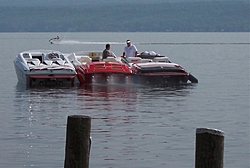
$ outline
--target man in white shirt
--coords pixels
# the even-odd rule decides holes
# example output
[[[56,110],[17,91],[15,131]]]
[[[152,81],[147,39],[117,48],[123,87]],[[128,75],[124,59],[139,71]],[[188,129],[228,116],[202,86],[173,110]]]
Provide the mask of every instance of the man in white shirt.
[[[125,46],[124,51],[122,56],[127,58],[130,57],[136,57],[138,53],[137,49],[135,45],[132,45],[130,40],[127,40],[127,42],[126,40],[127,46]]]

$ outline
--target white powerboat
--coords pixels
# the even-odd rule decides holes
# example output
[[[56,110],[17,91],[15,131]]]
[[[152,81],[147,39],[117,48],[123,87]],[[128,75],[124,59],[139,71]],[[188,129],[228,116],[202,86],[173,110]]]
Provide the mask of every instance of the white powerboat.
[[[76,72],[74,67],[72,63],[68,59],[66,55],[58,51],[44,50],[33,50],[29,51],[25,51],[18,54],[14,60],[14,64],[18,81],[29,86],[37,86],[35,85],[46,86],[57,85],[62,86],[69,85],[73,86],[76,76]]]

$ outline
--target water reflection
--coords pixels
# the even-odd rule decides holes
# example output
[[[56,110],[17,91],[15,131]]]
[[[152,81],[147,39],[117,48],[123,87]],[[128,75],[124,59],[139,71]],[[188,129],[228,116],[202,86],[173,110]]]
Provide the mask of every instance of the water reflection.
[[[16,86],[16,90],[19,91],[34,90],[38,91],[38,90],[42,91],[50,89],[69,89],[74,87],[71,86],[53,86],[55,85],[47,86],[33,86],[31,87],[25,84],[18,82]]]
[[[152,119],[158,118],[162,118],[163,116],[175,114],[173,110],[177,107],[185,105],[186,99],[185,97],[190,94],[190,90],[195,86],[191,84],[189,85],[174,85],[166,87],[134,85],[89,85],[79,86],[77,90],[77,106],[82,110],[82,114],[90,114],[93,120],[98,120],[98,126],[92,131],[101,132],[111,132],[114,127],[122,127],[128,125],[135,124],[133,123],[149,124],[154,121]],[[140,118],[146,117],[149,116],[150,120],[148,119],[142,121]],[[163,122],[159,123],[164,127],[169,125]],[[123,132],[129,132],[129,130],[123,130]],[[102,128],[97,128],[100,126]]]
[[[100,167],[100,163],[109,167],[114,167],[111,165],[119,165],[118,163],[129,161],[136,163],[146,158],[150,161],[156,160],[162,165],[165,161],[162,156],[165,150],[173,150],[173,147],[181,135],[177,133],[186,131],[185,121],[187,120],[184,110],[187,103],[187,99],[195,85],[191,84],[183,85],[159,86],[137,85],[117,85],[89,85],[66,88],[27,88],[17,85],[16,90],[16,96],[14,100],[14,105],[15,111],[13,115],[14,120],[13,125],[14,131],[13,135],[17,138],[22,138],[22,140],[17,141],[24,144],[20,150],[26,153],[26,162],[35,165],[34,161],[28,158],[34,157],[40,153],[50,153],[52,157],[56,158],[60,161],[64,159],[63,153],[65,141],[66,116],[75,114],[91,116],[92,120],[91,128],[91,132],[93,139],[93,145],[91,151],[91,164],[97,165],[93,167]]]
[[[72,97],[75,97],[75,88],[70,88],[72,87],[66,88],[67,87],[61,88],[50,87],[28,88],[22,84],[18,83],[16,86],[15,97],[14,102],[15,120],[19,121],[26,126],[31,127],[35,124],[39,124],[44,126],[48,126],[54,128],[64,127],[65,123],[60,120],[65,118],[64,117],[65,110],[69,110],[71,105],[74,106],[72,103]]]
[[[102,119],[108,120],[110,116],[103,116],[103,113],[99,113],[102,111],[108,111],[105,113],[112,111],[139,112],[150,113],[155,111],[154,107],[157,107],[158,111],[167,107],[171,104],[165,102],[172,102],[176,105],[181,104],[180,102],[186,100],[185,97],[190,94],[191,90],[197,85],[192,84],[172,85],[167,86],[125,85],[85,85],[76,87],[60,88],[26,88],[25,85],[17,84],[16,89],[16,98],[14,99],[16,110],[17,112],[21,112],[25,114],[29,113],[31,114],[28,118],[30,122],[38,120],[34,117],[34,113],[40,114],[41,113],[46,114],[46,119],[48,120],[60,116],[60,112],[87,114],[96,115],[100,114]]]
[[[57,112],[62,110],[66,110],[77,111],[82,110],[90,112],[103,111],[108,111],[112,110],[115,111],[119,110],[126,111],[138,111],[138,107],[141,107],[145,102],[149,102],[144,106],[146,107],[150,104],[153,106],[160,103],[164,103],[164,101],[179,101],[183,99],[177,97],[184,97],[190,94],[190,91],[197,85],[193,84],[183,84],[163,86],[149,85],[125,85],[121,84],[111,85],[107,84],[103,85],[100,84],[96,85],[86,85],[74,87],[65,87],[57,88],[53,87],[51,88],[47,87],[41,88],[26,88],[26,86],[18,83],[16,87],[16,96],[15,103],[17,108],[26,106],[27,110],[33,112],[34,110],[39,113],[43,111],[48,112]],[[164,107],[164,104],[161,105]]]
[[[107,84],[101,85],[103,84],[89,85],[80,85],[78,88],[78,96],[83,96],[100,97],[104,97],[108,99],[111,99],[112,97],[123,98],[132,96],[136,95],[141,92],[147,94],[154,94],[152,95],[158,94],[159,96],[159,92],[165,92],[164,96],[169,96],[173,95],[180,96],[184,96],[189,93],[189,90],[195,88],[196,84],[187,83],[187,84],[157,85],[141,85],[143,84],[138,85],[134,84],[135,85],[128,85],[124,84],[118,85],[119,84],[111,85]]]
[[[78,96],[90,96],[94,98],[101,97],[106,98],[103,100],[112,100],[112,98],[130,98],[128,97],[135,98],[136,100],[137,86],[135,85],[103,85],[99,84],[101,85],[87,85],[79,86],[78,89]]]

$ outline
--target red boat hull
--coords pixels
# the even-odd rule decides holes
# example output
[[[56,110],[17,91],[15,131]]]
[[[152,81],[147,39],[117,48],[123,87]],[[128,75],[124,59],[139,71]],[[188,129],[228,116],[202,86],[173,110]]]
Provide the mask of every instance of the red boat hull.
[[[111,81],[116,81],[119,83],[124,81],[125,79],[126,81],[126,77],[129,76],[133,75],[133,71],[131,70],[129,66],[123,63],[117,62],[86,62],[88,63],[84,64],[75,67],[77,72],[77,77],[81,85],[82,84],[90,84],[94,82],[101,83],[105,83]]]

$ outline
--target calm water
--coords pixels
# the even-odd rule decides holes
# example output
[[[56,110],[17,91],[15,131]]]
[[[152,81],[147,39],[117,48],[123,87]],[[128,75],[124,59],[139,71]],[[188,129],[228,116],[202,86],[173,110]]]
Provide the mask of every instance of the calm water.
[[[93,139],[90,160],[90,168],[126,168],[130,167],[141,168],[157,167],[162,168],[187,168],[194,167],[195,141],[195,128],[206,127],[219,129],[225,132],[224,168],[249,168],[250,145],[249,126],[250,99],[249,95],[250,81],[249,60],[250,46],[249,33],[0,33],[1,62],[0,105],[1,116],[0,123],[0,167],[18,168],[23,167],[56,167],[61,168],[64,164],[67,115],[87,115],[92,117],[92,126],[91,135]],[[152,51],[168,56],[172,62],[177,62],[190,71],[199,79],[199,83],[194,85],[167,87],[158,87],[131,85],[112,85],[64,88],[37,88],[27,89],[18,84],[12,61],[17,54],[25,50],[40,49],[51,49],[63,52],[70,52],[84,50],[103,50],[106,42],[110,42],[112,51],[117,55],[121,55],[126,39],[130,39],[137,47],[139,51]],[[63,38],[62,44],[52,45],[47,41],[57,35]]]

